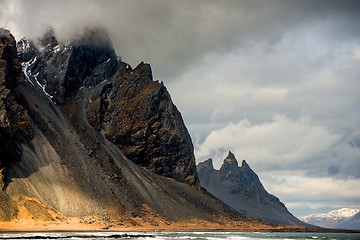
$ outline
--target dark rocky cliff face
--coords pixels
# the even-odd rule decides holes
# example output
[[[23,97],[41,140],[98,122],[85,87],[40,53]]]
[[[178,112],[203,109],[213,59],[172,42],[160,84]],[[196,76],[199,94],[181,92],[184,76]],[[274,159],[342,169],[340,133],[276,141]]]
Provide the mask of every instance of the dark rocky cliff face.
[[[89,101],[83,106],[86,110],[86,117],[90,124],[98,131],[102,132],[108,140],[115,144],[130,160],[158,174],[172,178],[195,186],[199,185],[196,169],[193,147],[190,136],[184,124],[180,113],[172,102],[171,98],[164,85],[152,80],[152,72],[149,64],[140,63],[135,69],[118,59],[106,32],[100,29],[88,29],[82,36],[70,43],[59,43],[52,29],[49,29],[40,40],[41,51],[37,50],[33,42],[24,38],[19,41],[19,47],[18,55],[24,66],[25,73],[32,83],[42,88],[47,96],[61,106],[69,116],[73,115],[73,111],[77,111],[75,105],[71,111],[69,106],[74,104],[74,98],[81,88],[88,95]]]
[[[225,158],[220,170],[213,169],[212,158],[198,164],[197,169],[201,185],[204,188],[224,202],[238,211],[250,217],[273,223],[300,225],[306,226],[306,224],[302,222],[292,215],[278,198],[268,193],[263,186],[257,175],[243,159],[241,167],[238,166],[238,163],[233,153],[229,152],[229,155]]]
[[[165,176],[173,178],[181,182],[185,182],[191,185],[197,185],[198,181],[195,164],[195,158],[193,152],[193,147],[190,136],[185,126],[180,113],[172,102],[169,94],[164,85],[152,79],[151,69],[149,64],[141,63],[132,71],[126,64],[124,72],[114,77],[114,80],[104,85],[96,91],[90,96],[90,103],[86,113],[88,119],[91,125],[105,134],[106,138],[118,146],[121,151],[130,159],[136,163],[147,168],[156,173]]]
[[[44,36],[39,40],[41,51],[35,48],[33,41],[24,38],[19,41],[18,46],[18,56],[20,61],[24,63],[25,73],[31,80],[31,82],[35,83],[41,86],[48,95],[58,104],[64,104],[67,99],[76,93],[79,88],[83,86],[89,87],[98,84],[113,75],[117,70],[118,64],[117,57],[107,36],[105,31],[97,29],[93,29],[89,30],[81,37],[71,43],[59,43],[56,38],[52,29],[48,29]]]
[[[17,87],[18,84],[22,84],[24,80],[21,65],[17,59],[16,50],[16,45],[14,37],[6,30],[0,28],[0,111],[0,188],[5,190],[10,181],[7,177],[8,168],[20,161],[21,153],[20,144],[28,141],[31,137],[32,131],[30,125],[30,119],[26,111],[19,103],[16,92],[11,90]]]

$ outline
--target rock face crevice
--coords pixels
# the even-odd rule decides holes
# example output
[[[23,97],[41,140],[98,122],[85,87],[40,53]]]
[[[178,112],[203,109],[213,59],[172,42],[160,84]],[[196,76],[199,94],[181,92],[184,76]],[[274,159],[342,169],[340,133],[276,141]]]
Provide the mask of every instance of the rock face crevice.
[[[232,152],[229,152],[228,156],[224,159],[222,166],[219,170],[214,169],[211,158],[197,165],[197,169],[201,185],[211,193],[230,206],[247,216],[265,221],[273,223],[284,224],[309,226],[299,220],[289,212],[284,204],[275,196],[267,192],[263,186],[257,174],[253,171],[245,160],[242,161],[242,164],[239,168],[238,162]]]

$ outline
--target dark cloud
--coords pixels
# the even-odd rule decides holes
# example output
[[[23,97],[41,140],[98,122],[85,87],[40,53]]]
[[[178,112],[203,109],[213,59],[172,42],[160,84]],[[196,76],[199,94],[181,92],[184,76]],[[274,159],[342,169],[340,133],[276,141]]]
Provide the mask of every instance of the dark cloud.
[[[329,166],[327,170],[329,175],[332,176],[336,176],[339,172],[340,170],[338,166]]]
[[[83,26],[96,25],[101,25],[107,28],[113,37],[117,52],[134,65],[143,60],[151,62],[156,71],[154,71],[162,80],[169,81],[176,76],[202,59],[207,53],[215,51],[231,51],[239,42],[250,45],[255,41],[262,41],[271,44],[280,40],[284,34],[301,25],[312,23],[317,20],[330,21],[338,31],[333,37],[345,37],[360,33],[359,10],[359,1],[281,1],[277,0],[269,1],[260,0],[232,1],[191,1],[159,0],[119,1],[111,0],[101,1],[93,0],[81,1],[59,0],[9,1],[3,0],[0,19],[8,28],[13,28],[17,35],[35,36],[41,33],[50,24],[56,28],[59,35],[67,37],[77,33]]]

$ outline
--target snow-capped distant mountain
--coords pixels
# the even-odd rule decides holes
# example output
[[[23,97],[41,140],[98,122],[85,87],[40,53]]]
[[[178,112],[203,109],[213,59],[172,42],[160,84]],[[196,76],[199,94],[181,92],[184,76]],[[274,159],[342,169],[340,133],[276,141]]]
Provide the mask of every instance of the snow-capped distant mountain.
[[[360,229],[360,209],[358,208],[343,208],[335,210],[334,210],[327,213],[319,213],[311,214],[307,216],[300,218],[301,220],[310,224],[316,225],[321,227],[332,228],[355,229]]]

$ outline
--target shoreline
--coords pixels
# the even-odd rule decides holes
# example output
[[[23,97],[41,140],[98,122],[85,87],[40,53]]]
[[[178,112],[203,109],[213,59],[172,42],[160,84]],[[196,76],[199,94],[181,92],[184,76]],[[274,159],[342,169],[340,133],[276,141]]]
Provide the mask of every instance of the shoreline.
[[[0,222],[0,233],[33,233],[40,232],[38,233],[55,232],[133,232],[169,232],[173,231],[184,232],[190,231],[197,232],[195,231],[210,232],[222,231],[241,232],[311,232],[334,233],[360,233],[360,230],[335,229],[317,228],[307,228],[299,226],[285,225],[281,225],[270,227],[270,225],[265,225],[261,227],[251,226],[237,226],[230,224],[226,226],[217,224],[201,224],[193,225],[195,224],[176,223],[164,226],[165,225],[154,226],[150,225],[132,226],[113,225],[113,223],[98,222],[90,224],[75,222],[69,222],[65,223],[61,222],[47,222],[24,222],[20,223],[16,222]]]

